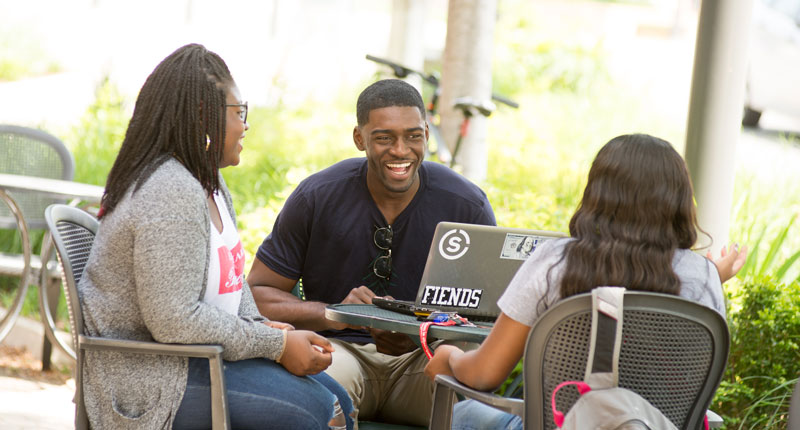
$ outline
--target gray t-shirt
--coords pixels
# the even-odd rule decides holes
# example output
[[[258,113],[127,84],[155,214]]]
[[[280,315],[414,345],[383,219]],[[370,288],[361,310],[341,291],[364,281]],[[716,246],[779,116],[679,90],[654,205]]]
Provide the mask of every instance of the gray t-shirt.
[[[575,239],[564,238],[547,241],[537,247],[529,259],[524,262],[497,303],[503,312],[514,320],[531,327],[542,313],[561,298],[559,288],[566,260],[559,261],[568,242]],[[707,306],[725,316],[725,304],[720,280],[716,267],[712,261],[688,249],[677,249],[672,262],[673,269],[681,281],[680,296]],[[549,268],[555,265],[550,274],[552,288],[548,288],[547,276]]]

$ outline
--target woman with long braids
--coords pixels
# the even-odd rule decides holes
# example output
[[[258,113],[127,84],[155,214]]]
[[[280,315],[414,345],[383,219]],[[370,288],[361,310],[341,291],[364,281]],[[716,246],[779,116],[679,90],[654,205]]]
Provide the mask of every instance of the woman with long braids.
[[[108,178],[99,216],[101,223],[80,286],[87,334],[111,338],[190,344],[218,344],[224,346],[224,370],[231,422],[234,428],[352,428],[352,404],[343,388],[322,372],[331,362],[332,345],[320,335],[261,317],[243,275],[244,255],[236,228],[233,202],[218,169],[237,165],[247,125],[247,107],[223,59],[200,45],[192,44],[177,49],[155,68],[141,89],[124,140]],[[91,427],[105,429],[169,429],[208,428],[211,420],[208,363],[204,359],[87,351],[84,372],[84,396]]]
[[[432,379],[437,374],[451,375],[467,385],[480,390],[492,390],[502,383],[522,356],[531,327],[546,309],[561,299],[590,291],[597,286],[623,286],[629,289],[679,295],[712,308],[724,316],[725,306],[721,282],[730,278],[740,269],[746,257],[746,250],[732,249],[715,262],[692,251],[698,235],[692,185],[684,161],[668,142],[648,135],[636,134],[616,137],[607,143],[598,153],[591,167],[582,200],[569,225],[570,237],[545,242],[536,248],[529,259],[522,265],[498,303],[502,312],[489,335],[479,348],[465,353],[453,346],[439,346],[425,371]],[[520,417],[497,410],[474,401],[456,403],[453,420],[453,429],[523,428]]]

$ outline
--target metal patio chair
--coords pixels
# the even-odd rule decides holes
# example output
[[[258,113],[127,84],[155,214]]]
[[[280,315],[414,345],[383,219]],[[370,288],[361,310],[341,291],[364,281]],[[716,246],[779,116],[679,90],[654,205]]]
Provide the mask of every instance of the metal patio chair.
[[[6,336],[18,318],[29,284],[33,283],[40,284],[41,291],[56,291],[55,295],[40,294],[40,302],[43,310],[45,305],[51,312],[55,310],[53,302],[58,300],[58,287],[53,283],[58,282],[58,275],[54,261],[49,263],[42,274],[42,259],[32,254],[29,230],[45,230],[44,210],[50,204],[63,203],[63,200],[36,192],[6,191],[0,188],[0,199],[6,203],[0,206],[0,229],[17,230],[20,236],[23,254],[0,252],[0,275],[18,277],[19,281],[14,300],[0,321],[0,341]],[[0,173],[39,177],[52,179],[73,180],[75,167],[74,160],[69,150],[59,139],[43,131],[14,125],[0,125]],[[54,340],[68,355],[72,355],[71,349],[54,336],[52,328],[47,326],[42,359],[44,368],[48,368],[51,348],[49,340]],[[43,314],[43,320],[52,325],[53,319],[51,315]],[[44,240],[46,249],[49,245],[49,237]]]
[[[76,389],[74,400],[76,406],[75,429],[89,429],[89,424],[83,397],[82,374],[85,351],[90,350],[118,351],[130,354],[140,354],[197,357],[209,359],[212,420],[212,429],[230,429],[229,413],[225,388],[222,358],[223,348],[218,345],[198,345],[168,344],[86,336],[84,332],[84,327],[78,285],[89,257],[92,245],[99,226],[98,220],[90,214],[80,209],[68,205],[56,204],[48,207],[45,212],[46,222],[52,234],[61,268],[64,290],[68,305],[71,332],[76,349],[77,357],[74,376]]]
[[[627,291],[624,297],[624,320],[619,365],[619,386],[632,390],[646,399],[682,430],[695,430],[702,427],[706,411],[722,378],[729,349],[729,335],[725,319],[711,308],[672,295]],[[510,399],[471,389],[449,376],[437,375],[431,424],[431,430],[450,428],[455,392],[499,409],[521,416],[526,429],[556,429],[549,404],[550,395],[559,383],[570,380],[583,381],[589,351],[592,313],[591,294],[581,294],[561,301],[548,310],[534,325],[528,339],[524,356],[524,399]],[[559,390],[557,397],[558,410],[567,412],[578,398],[577,390]]]

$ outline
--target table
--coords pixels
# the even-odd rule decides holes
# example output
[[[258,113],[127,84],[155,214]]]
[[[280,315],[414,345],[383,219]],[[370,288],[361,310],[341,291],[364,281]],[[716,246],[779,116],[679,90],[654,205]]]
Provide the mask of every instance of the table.
[[[407,315],[377,307],[371,304],[333,304],[326,307],[325,315],[328,319],[353,325],[393,331],[419,337],[419,327],[422,322],[417,320],[415,316]],[[443,326],[431,325],[428,332],[429,338],[481,343],[491,330],[493,323],[476,322],[477,327],[451,326]]]
[[[38,192],[52,197],[84,200],[90,203],[99,203],[104,191],[103,187],[99,186],[69,181],[21,175],[7,174],[0,173],[0,189]]]
[[[8,205],[16,219],[17,227],[20,233],[23,252],[22,266],[20,278],[20,287],[12,305],[0,322],[0,342],[4,339],[15,323],[19,315],[30,280],[37,280],[40,287],[40,309],[46,336],[42,359],[44,368],[49,367],[50,343],[56,344],[68,355],[75,358],[75,354],[71,347],[63,343],[54,333],[55,322],[53,317],[54,305],[51,301],[57,301],[59,290],[49,282],[52,277],[50,263],[52,255],[52,240],[49,234],[45,235],[39,260],[35,260],[32,256],[28,225],[17,203],[6,191],[18,191],[39,193],[54,198],[71,200],[73,205],[81,201],[93,204],[99,204],[104,191],[103,187],[69,181],[12,174],[0,174],[0,199]]]

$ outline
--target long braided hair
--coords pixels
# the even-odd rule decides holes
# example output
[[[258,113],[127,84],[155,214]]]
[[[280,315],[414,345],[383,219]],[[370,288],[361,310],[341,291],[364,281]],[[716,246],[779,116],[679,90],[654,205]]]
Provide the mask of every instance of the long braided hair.
[[[569,225],[570,234],[575,240],[567,244],[565,249],[566,265],[560,288],[562,298],[588,291],[597,286],[623,286],[629,289],[675,294],[680,293],[680,280],[671,266],[675,249],[690,249],[696,242],[698,231],[692,185],[685,162],[668,142],[650,135],[634,134],[616,137],[607,143],[598,153],[591,167],[582,200]]]
[[[226,92],[233,84],[232,76],[224,61],[215,53],[198,44],[189,44],[178,49],[163,60],[148,77],[137,98],[134,110],[118,155],[109,174],[101,204],[101,216],[111,213],[130,187],[136,192],[157,168],[171,157],[175,157],[187,168],[209,194],[219,190],[218,171],[225,139],[225,112]]]

